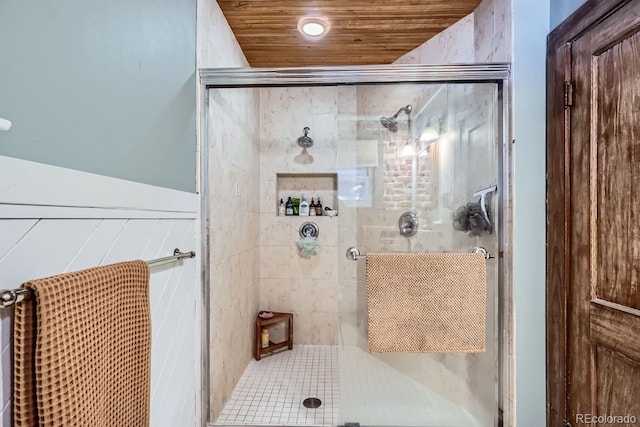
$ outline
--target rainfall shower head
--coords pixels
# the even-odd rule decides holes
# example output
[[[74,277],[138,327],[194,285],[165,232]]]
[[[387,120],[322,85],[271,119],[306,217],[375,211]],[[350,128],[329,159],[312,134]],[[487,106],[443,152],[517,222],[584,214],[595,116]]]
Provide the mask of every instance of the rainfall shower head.
[[[393,116],[389,117],[381,117],[380,120],[381,123],[385,128],[394,133],[398,131],[397,117],[401,112],[405,112],[409,117],[412,110],[412,105],[407,105],[407,106],[400,108]]]

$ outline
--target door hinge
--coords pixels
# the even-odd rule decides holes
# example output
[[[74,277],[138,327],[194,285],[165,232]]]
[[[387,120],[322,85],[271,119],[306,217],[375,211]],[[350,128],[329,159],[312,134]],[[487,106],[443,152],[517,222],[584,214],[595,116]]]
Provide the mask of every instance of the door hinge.
[[[571,81],[565,81],[564,84],[564,106],[567,107],[571,107],[573,104],[573,85]]]

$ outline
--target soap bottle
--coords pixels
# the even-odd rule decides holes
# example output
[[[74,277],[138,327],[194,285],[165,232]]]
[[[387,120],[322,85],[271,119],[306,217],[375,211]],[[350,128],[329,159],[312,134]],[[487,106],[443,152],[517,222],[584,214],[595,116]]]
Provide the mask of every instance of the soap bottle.
[[[313,198],[312,199],[311,203],[309,206],[309,216],[316,216],[316,205]]]
[[[303,194],[300,202],[299,211],[299,216],[309,216],[309,205],[304,194]]]
[[[280,200],[278,211],[278,215],[280,216],[284,216],[285,214],[285,207],[282,197]]]
[[[321,202],[319,197],[318,197],[316,205],[315,204],[316,214],[318,216],[322,216],[323,214],[323,210]]]
[[[288,216],[293,216],[294,212],[293,207],[293,202],[291,197],[289,196],[285,206],[285,215]]]
[[[264,348],[268,347],[269,345],[269,332],[268,328],[264,327],[263,326],[261,333],[261,347]]]

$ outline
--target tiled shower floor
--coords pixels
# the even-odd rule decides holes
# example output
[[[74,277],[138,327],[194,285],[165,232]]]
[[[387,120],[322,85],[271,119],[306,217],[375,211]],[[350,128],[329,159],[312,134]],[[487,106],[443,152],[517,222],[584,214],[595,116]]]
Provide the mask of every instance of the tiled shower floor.
[[[335,426],[350,422],[358,422],[363,426],[382,426],[425,427],[436,426],[459,427],[478,426],[467,412],[371,355],[356,347],[302,345],[290,350],[264,357],[259,361],[252,360],[239,381],[231,397],[214,425],[221,426],[259,426],[264,425],[287,426]],[[308,397],[316,397],[322,400],[322,407],[315,409],[306,409],[301,402]],[[343,376],[343,382],[339,385],[339,376]]]
[[[465,409],[458,406],[369,353],[355,346],[339,347],[339,361],[341,384],[340,421],[358,422],[363,426],[410,427],[478,427],[476,422]]]
[[[231,397],[214,425],[277,425],[282,426],[337,425],[339,395],[337,346],[297,345],[290,351],[284,351],[262,357],[260,361],[252,360],[241,377]],[[318,409],[306,409],[301,402],[308,397],[317,397],[323,402]]]

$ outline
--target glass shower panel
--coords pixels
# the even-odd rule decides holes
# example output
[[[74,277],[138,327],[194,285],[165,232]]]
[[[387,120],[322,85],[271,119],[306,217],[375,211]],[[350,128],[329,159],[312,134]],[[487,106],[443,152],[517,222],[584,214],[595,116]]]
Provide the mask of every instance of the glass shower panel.
[[[338,183],[340,242],[343,248],[357,247],[363,256],[368,252],[467,252],[476,247],[485,248],[492,256],[499,253],[499,207],[500,148],[498,85],[493,83],[468,84],[370,85],[340,87],[337,101],[338,121]],[[498,362],[498,263],[496,259],[487,259],[486,314],[486,351],[473,353],[371,354],[367,334],[367,292],[365,259],[351,260],[341,253],[339,264],[339,309],[340,423],[355,422],[368,426],[497,426],[499,369]],[[399,218],[406,212],[414,215],[415,230],[402,234],[399,228]],[[453,226],[456,213],[462,221]]]

